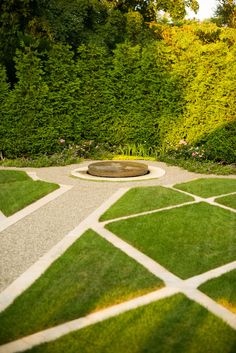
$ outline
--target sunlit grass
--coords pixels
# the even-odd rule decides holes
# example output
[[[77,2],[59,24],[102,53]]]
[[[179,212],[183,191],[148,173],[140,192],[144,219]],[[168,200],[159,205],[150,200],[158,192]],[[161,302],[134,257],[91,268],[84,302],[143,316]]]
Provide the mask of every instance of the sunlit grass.
[[[236,209],[236,194],[232,195],[231,195],[223,197],[217,198],[215,201],[220,204]]]
[[[221,195],[229,193],[234,192],[236,191],[236,179],[228,179],[212,178],[208,178],[206,179],[199,179],[192,181],[180,184],[176,184],[175,187],[176,188],[205,198]]]
[[[79,239],[27,290],[22,295],[17,298],[13,304],[0,314],[0,343],[10,341],[18,338],[83,316],[111,305],[130,299],[161,287],[163,286],[163,282],[153,275],[140,265],[92,231],[88,231]]]
[[[235,232],[236,214],[227,210],[201,202],[196,204],[182,206],[182,207],[169,210],[110,223],[105,227],[174,273],[182,278],[187,278],[201,273],[231,261],[235,260],[236,248],[236,236]]]
[[[235,313],[236,313],[236,270],[227,273],[217,278],[211,280],[203,284],[199,289],[215,300],[219,303]]]
[[[166,188],[159,186],[155,187],[139,187],[131,189],[124,195],[101,216],[100,221],[103,221],[111,219],[151,210],[158,209],[169,206],[179,204],[190,201],[194,200],[193,198],[176,191]]]
[[[180,294],[125,313],[116,317],[67,335],[53,342],[38,346],[26,352],[30,353],[136,353],[231,353],[235,352],[236,340],[236,335],[234,330],[218,318],[196,303],[195,303]]]
[[[37,180],[36,182],[31,179],[21,180],[23,181],[17,181],[5,182],[0,185],[0,210],[7,216],[9,216],[20,210],[51,192],[59,188],[60,187],[56,184],[46,182]]]

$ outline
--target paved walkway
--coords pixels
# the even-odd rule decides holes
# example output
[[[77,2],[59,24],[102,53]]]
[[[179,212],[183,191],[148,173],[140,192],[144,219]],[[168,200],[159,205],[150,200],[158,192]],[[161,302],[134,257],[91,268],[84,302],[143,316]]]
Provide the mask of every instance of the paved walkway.
[[[86,218],[117,190],[122,187],[140,186],[163,185],[174,184],[202,177],[211,177],[214,175],[207,175],[191,173],[177,167],[168,166],[164,163],[154,162],[148,162],[149,165],[157,166],[165,169],[166,174],[159,179],[135,182],[95,182],[78,179],[70,176],[70,171],[78,167],[87,165],[90,162],[85,162],[78,165],[74,165],[62,167],[38,168],[20,168],[30,172],[36,172],[39,178],[48,181],[73,186],[69,191],[17,222],[0,233],[0,292],[5,288],[23,273],[41,257],[45,254],[62,239],[82,221]],[[20,169],[18,168],[4,168],[7,169]]]
[[[90,227],[100,236],[104,238],[113,245],[118,248],[143,266],[149,271],[164,281],[166,287],[150,293],[110,307],[88,315],[30,335],[0,346],[0,353],[11,353],[22,352],[42,343],[52,341],[64,335],[120,314],[133,309],[170,296],[177,293],[183,293],[190,299],[198,303],[217,316],[229,324],[232,328],[236,330],[236,315],[197,289],[199,285],[211,279],[216,278],[232,270],[236,269],[236,261],[229,263],[196,276],[184,280],[175,275],[149,257],[104,228],[105,224],[123,219],[139,216],[143,214],[150,214],[154,212],[161,212],[167,209],[172,209],[184,206],[188,204],[197,203],[203,201],[221,208],[225,208],[225,206],[218,204],[214,202],[215,197],[205,199],[188,193],[184,191],[178,190],[179,192],[186,193],[194,197],[194,201],[190,202],[186,202],[179,205],[173,205],[169,207],[140,213],[103,222],[99,222],[100,216],[130,188],[124,187],[117,191],[107,200],[66,236],[36,263],[23,274],[11,285],[4,291],[0,295],[0,311],[4,310],[19,295],[35,281],[49,266],[56,259]],[[236,210],[226,207],[232,211],[236,213]],[[165,187],[172,188],[170,185]]]

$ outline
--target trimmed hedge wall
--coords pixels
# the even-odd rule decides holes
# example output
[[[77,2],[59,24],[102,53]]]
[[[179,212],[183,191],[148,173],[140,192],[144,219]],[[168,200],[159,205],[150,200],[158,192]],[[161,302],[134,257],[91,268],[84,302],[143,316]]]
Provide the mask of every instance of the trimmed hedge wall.
[[[0,151],[8,158],[49,154],[59,151],[62,147],[60,143],[62,138],[68,144],[78,144],[83,140],[94,140],[98,142],[107,142],[111,145],[142,144],[148,147],[156,146],[160,153],[175,149],[181,139],[190,144],[198,144],[204,142],[209,150],[208,157],[217,160],[221,160],[231,163],[235,162],[235,96],[236,86],[235,38],[232,34],[233,29],[219,28],[212,24],[192,24],[180,27],[160,26],[153,29],[159,39],[148,40],[146,45],[127,41],[117,45],[112,53],[103,45],[88,43],[80,46],[76,55],[68,46],[60,44],[53,46],[47,53],[41,53],[29,46],[18,51],[15,59],[17,76],[17,82],[13,88],[9,88],[4,68],[0,67],[0,105],[1,113],[0,138]]]

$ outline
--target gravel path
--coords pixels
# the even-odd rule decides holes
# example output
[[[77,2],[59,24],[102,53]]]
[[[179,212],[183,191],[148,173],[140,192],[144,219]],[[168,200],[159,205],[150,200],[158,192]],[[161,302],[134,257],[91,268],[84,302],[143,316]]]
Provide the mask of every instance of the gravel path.
[[[121,187],[144,186],[173,184],[190,180],[202,177],[211,177],[214,175],[207,175],[191,173],[177,167],[168,166],[164,163],[156,162],[148,162],[149,165],[157,166],[165,169],[166,173],[162,178],[145,181],[135,182],[99,182],[82,180],[70,176],[70,171],[76,168],[84,166],[89,164],[89,162],[84,162],[78,165],[73,165],[62,167],[38,168],[22,168],[19,170],[35,171],[40,179],[67,185],[73,185],[72,189],[16,223],[3,231],[0,235],[0,291],[6,287],[21,274],[47,252],[92,212],[104,202],[110,196]],[[19,169],[19,168],[6,168],[4,169]]]

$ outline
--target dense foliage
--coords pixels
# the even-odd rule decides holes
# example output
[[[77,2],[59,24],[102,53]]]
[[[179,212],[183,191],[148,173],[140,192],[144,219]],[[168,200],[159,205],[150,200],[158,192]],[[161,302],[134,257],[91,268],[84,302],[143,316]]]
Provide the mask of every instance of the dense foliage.
[[[72,0],[68,1],[4,0],[1,6],[2,11],[0,18],[2,36],[0,42],[2,53],[0,68],[0,109],[1,113],[0,136],[0,150],[3,156],[8,158],[36,156],[46,154],[59,153],[67,146],[81,145],[82,141],[95,141],[95,143],[107,143],[112,147],[129,144],[155,149],[159,154],[172,153],[200,159],[209,159],[231,163],[236,161],[235,120],[236,62],[236,29],[227,27],[220,27],[211,22],[199,23],[195,21],[174,22],[165,24],[164,21],[153,21],[156,12],[161,9],[169,12],[174,20],[184,16],[187,5],[197,10],[197,2],[179,0],[170,9],[170,1],[120,1]],[[9,8],[15,16],[6,15]],[[201,152],[195,153],[195,148],[200,148]]]

